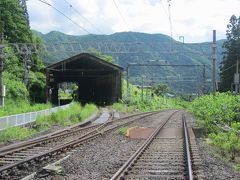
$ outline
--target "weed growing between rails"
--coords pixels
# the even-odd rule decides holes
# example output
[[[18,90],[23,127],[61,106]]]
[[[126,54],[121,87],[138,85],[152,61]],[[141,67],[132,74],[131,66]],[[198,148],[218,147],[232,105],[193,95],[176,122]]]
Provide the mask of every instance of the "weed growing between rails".
[[[128,128],[129,127],[121,127],[117,129],[118,134],[125,136],[127,132]]]
[[[48,129],[52,126],[54,125],[63,126],[69,126],[77,123],[80,122],[93,114],[97,111],[97,107],[93,104],[86,104],[83,108],[80,104],[75,102],[75,103],[71,104],[69,108],[65,109],[60,109],[56,112],[51,114],[52,115],[39,116],[36,121],[34,127],[13,127],[0,131],[0,143],[4,143],[8,141],[17,140],[23,140],[28,138],[31,137],[37,133],[44,131]]]
[[[238,164],[240,161],[240,96],[236,96],[229,93],[217,93],[215,97],[212,95],[206,95],[194,100],[188,107],[189,111],[193,113],[197,118],[199,123],[207,132],[208,136],[211,140],[210,144],[211,143],[217,147],[222,156],[227,157],[228,160],[234,161]]]

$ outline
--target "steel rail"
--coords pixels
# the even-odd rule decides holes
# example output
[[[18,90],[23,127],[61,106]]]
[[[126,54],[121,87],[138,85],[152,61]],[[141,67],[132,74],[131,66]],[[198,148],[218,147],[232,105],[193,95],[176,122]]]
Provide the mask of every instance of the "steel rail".
[[[66,130],[63,132],[54,134],[50,136],[45,136],[41,138],[41,137],[30,141],[24,142],[20,144],[14,145],[14,144],[9,147],[3,148],[5,149],[0,149],[0,158],[6,154],[13,153],[16,151],[19,151],[23,149],[29,148],[45,141],[49,141],[62,136],[62,137],[66,135],[72,134],[86,130],[93,128],[96,128],[100,126],[101,125],[95,125],[84,128],[76,129],[73,131],[70,130],[72,129]]]
[[[136,119],[129,121],[126,122],[113,127],[113,128],[108,129],[105,131],[102,132],[98,130],[101,129],[105,126],[112,123],[117,121],[111,121],[106,123],[102,125],[98,128],[97,129],[90,132],[89,133],[82,136],[74,139],[64,144],[54,148],[50,150],[22,160],[15,162],[15,163],[0,167],[0,172],[2,175],[9,171],[11,171],[12,168],[19,167],[24,164],[35,160],[38,161],[42,159],[40,158],[56,155],[60,153],[63,151],[73,148],[78,145],[85,142],[97,137],[98,136],[102,135],[103,133],[107,133],[117,128],[131,123],[137,120],[143,119],[143,118],[154,115],[163,111],[154,111],[156,112],[151,112],[143,113],[132,115],[129,117],[125,117],[121,119],[126,119],[132,117],[144,115]],[[1,174],[0,176],[1,178]]]
[[[186,119],[183,113],[182,117],[184,132],[184,139],[185,151],[187,160],[187,164],[188,178],[189,180],[193,180],[193,176],[192,163],[190,150],[189,139],[189,135],[186,122]]]
[[[1,157],[7,154],[13,153],[17,151],[20,151],[24,149],[29,148],[44,142],[48,141],[65,136],[66,135],[72,134],[85,130],[93,128],[100,129],[112,122],[110,121],[113,119],[113,115],[111,114],[108,121],[105,123],[101,125],[95,125],[83,128],[76,129],[78,127],[75,124],[73,127],[67,128],[56,133],[52,133],[49,135],[45,135],[42,137],[41,137],[31,140],[21,143],[14,145],[14,144],[4,148],[0,148],[0,157]],[[118,119],[120,121],[125,119],[130,118],[137,116],[138,116],[149,113],[151,112],[145,112],[143,113],[139,113],[128,116]]]
[[[172,116],[178,112],[180,111],[174,111],[164,122],[164,123],[159,126],[150,136],[136,152],[128,159],[125,163],[113,176],[110,180],[115,180],[120,179],[123,174],[127,172],[130,167],[134,162],[146,149],[149,146],[156,136],[167,122],[172,118]]]
[[[52,137],[57,137],[59,135],[64,135],[69,133],[72,132],[77,129],[79,131],[85,130],[93,128],[96,128],[101,125],[100,124],[96,124],[88,126],[89,127],[84,127],[85,123],[80,122],[80,123],[74,125],[66,128],[55,131],[56,132],[49,133],[45,135],[21,142],[9,145],[5,147],[0,148],[0,157],[5,154],[2,153],[9,152],[12,150],[17,150],[17,148],[19,148],[33,144],[38,142],[45,141],[43,140]],[[99,115],[98,115],[90,121],[90,123],[95,120],[95,119],[99,117]],[[109,118],[112,119],[113,117],[113,113],[111,113]],[[77,132],[76,130],[75,132]]]

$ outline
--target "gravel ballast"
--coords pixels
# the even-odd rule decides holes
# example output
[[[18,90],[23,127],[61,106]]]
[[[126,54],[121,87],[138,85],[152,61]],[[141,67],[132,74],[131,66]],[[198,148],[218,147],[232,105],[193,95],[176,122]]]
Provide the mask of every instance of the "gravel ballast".
[[[207,179],[226,180],[239,180],[240,178],[240,172],[238,172],[234,171],[234,168],[228,163],[224,162],[224,160],[217,157],[216,152],[214,148],[207,144],[205,140],[201,138],[198,138],[196,139],[199,151],[199,153],[203,163],[204,171],[205,175]]]
[[[142,144],[145,140],[137,139],[131,139],[119,134],[116,130],[106,135],[103,135],[96,139],[78,147],[71,155],[68,159],[64,160],[61,164],[63,170],[61,175],[57,175],[49,176],[43,179],[80,179],[84,180],[95,179],[110,179],[125,162]],[[214,157],[214,149],[208,145],[205,144],[203,139],[197,137],[196,141],[198,146],[199,154],[202,160],[204,168],[204,172],[206,179],[240,179],[240,174],[234,171],[232,167],[223,162],[221,159]],[[169,116],[171,111],[168,110],[157,115],[152,116],[152,118],[148,117],[136,122],[132,123],[129,127],[134,127],[134,126],[154,128],[162,122]],[[181,124],[181,113],[176,113],[167,125],[168,128],[179,128]],[[190,125],[188,126],[196,128],[197,126],[194,117],[186,113],[187,121]]]
[[[140,139],[131,139],[121,135],[115,129],[115,131],[94,140],[88,143],[77,148],[75,152],[66,160],[61,163],[63,171],[62,176],[56,175],[53,177],[49,177],[46,179],[51,179],[55,178],[60,179],[110,179],[125,162],[142,144],[146,140]],[[172,111],[166,111],[157,115],[151,116],[135,122],[127,127],[132,127],[136,126],[143,127],[155,128],[161,123],[170,115]]]

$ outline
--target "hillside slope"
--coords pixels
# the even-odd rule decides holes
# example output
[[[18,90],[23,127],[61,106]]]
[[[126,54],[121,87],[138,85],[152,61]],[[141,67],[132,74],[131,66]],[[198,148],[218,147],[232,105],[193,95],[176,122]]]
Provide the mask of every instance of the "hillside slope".
[[[87,52],[89,48],[93,47],[97,49],[103,49],[104,53],[111,55],[114,57],[116,63],[125,68],[128,63],[141,63],[165,65],[183,64],[192,65],[206,65],[206,79],[210,79],[212,66],[211,57],[211,42],[185,44],[171,39],[169,36],[161,34],[151,34],[132,32],[127,32],[117,33],[110,35],[94,35],[74,36],[55,31],[45,34],[35,31],[34,32],[39,36],[40,36],[45,44],[62,44],[66,43],[64,47],[59,47],[60,51],[55,49],[56,50],[48,52],[48,57],[44,58],[45,63],[50,64],[62,60],[79,53],[83,52]],[[141,67],[131,66],[130,71],[130,78],[132,83],[139,84],[142,75],[145,74],[146,84],[150,84],[152,80],[157,84],[159,81],[168,83],[171,88],[176,92],[185,93],[195,92],[202,88],[203,80],[203,66],[197,67],[185,67],[163,66],[161,67],[157,66]],[[217,41],[217,63],[221,62],[222,45],[224,40]],[[81,44],[82,49],[73,51],[74,48],[68,48],[68,43],[72,43]],[[120,47],[120,43],[124,43],[126,47]],[[209,91],[209,86],[205,88]],[[128,50],[123,51],[124,48]]]

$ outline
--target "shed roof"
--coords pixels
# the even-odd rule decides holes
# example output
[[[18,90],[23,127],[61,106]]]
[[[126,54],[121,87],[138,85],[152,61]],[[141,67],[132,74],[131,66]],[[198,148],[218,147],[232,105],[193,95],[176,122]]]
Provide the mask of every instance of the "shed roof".
[[[119,66],[112,63],[106,61],[91,54],[87,53],[81,53],[79,54],[69,58],[47,66],[47,69],[59,69],[59,70],[64,68],[64,71],[72,70],[70,71],[87,69],[89,70],[92,69],[92,70],[105,71],[103,70],[110,71],[115,70],[119,71],[123,71],[123,68]]]

